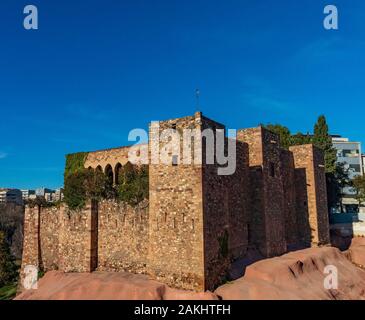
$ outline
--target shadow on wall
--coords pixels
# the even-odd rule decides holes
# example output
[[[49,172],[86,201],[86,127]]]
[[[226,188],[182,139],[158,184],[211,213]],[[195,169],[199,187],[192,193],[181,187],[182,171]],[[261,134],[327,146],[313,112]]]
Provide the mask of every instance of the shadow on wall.
[[[338,248],[343,251],[348,249],[350,247],[354,234],[353,223],[362,222],[358,214],[339,213],[329,214],[330,222],[330,229],[331,245]]]
[[[264,184],[262,166],[252,166],[250,169],[250,181],[252,181],[250,188],[250,204],[251,210],[248,223],[248,234],[249,248],[246,256],[233,262],[229,272],[230,279],[234,280],[244,275],[246,269],[249,265],[265,258],[266,228],[270,227],[270,223],[265,216],[263,205],[263,196],[262,192]],[[307,170],[304,168],[299,168],[294,170],[295,194],[295,211],[298,230],[294,242],[287,244],[287,252],[300,250],[311,247],[313,239],[313,231],[310,225],[310,205],[308,199]],[[286,232],[290,232],[288,229]]]
[[[308,186],[307,181],[307,173],[305,168],[299,168],[295,170],[296,195],[296,207],[298,226],[299,226],[298,231],[299,240],[298,243],[304,247],[310,247],[313,238],[309,220],[309,214],[310,216],[309,207],[307,189]]]

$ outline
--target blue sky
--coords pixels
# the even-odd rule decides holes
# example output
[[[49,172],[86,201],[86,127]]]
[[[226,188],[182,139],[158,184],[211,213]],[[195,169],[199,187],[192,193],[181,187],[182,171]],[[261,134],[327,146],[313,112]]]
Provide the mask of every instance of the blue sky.
[[[63,185],[64,154],[125,145],[130,130],[134,128],[147,128],[148,121],[166,119],[192,114],[195,110],[195,88],[201,88],[201,109],[205,115],[232,128],[252,127],[262,123],[280,123],[295,131],[311,131],[318,114],[326,114],[332,133],[340,134],[365,143],[364,132],[365,110],[364,106],[365,42],[365,2],[356,0],[305,0],[299,1],[285,0],[189,1],[165,0],[42,1],[30,0],[26,1],[4,0],[1,4],[0,35],[1,40],[0,53],[0,187],[34,188],[40,186],[57,187]],[[326,4],[336,4],[339,11],[339,31],[328,31],[323,28],[323,9]],[[23,7],[28,4],[37,5],[39,12],[39,29],[28,31],[23,28]]]

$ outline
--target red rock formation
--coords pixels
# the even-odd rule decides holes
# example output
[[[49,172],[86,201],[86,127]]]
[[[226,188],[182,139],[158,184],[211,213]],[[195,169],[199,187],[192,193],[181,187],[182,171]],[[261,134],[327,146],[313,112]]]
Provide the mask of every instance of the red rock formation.
[[[350,260],[355,264],[363,268],[365,268],[365,238],[363,237],[357,237],[352,239],[351,245],[347,252]]]
[[[247,267],[245,276],[237,280],[219,287],[214,293],[208,292],[202,293],[173,289],[144,275],[137,275],[129,273],[109,273],[105,272],[83,273],[64,273],[56,271],[48,272],[39,282],[39,289],[25,291],[15,299],[24,300],[50,299],[55,300],[99,299],[106,300],[199,300],[216,299],[220,297],[225,300],[229,299],[244,300],[264,300],[268,299],[281,300],[291,299],[302,300],[365,299],[365,271],[351,263],[346,257],[351,257],[355,262],[365,258],[364,240],[354,240],[349,253],[342,254],[338,249],[332,247],[312,248],[294,252],[278,257],[259,261]],[[324,278],[328,275],[324,273],[324,267],[332,264],[338,271],[338,289],[327,290],[324,286]]]
[[[270,259],[262,260],[247,267],[245,276],[229,284],[223,285],[214,292],[223,299],[248,300],[264,299],[285,300],[307,300],[318,299],[322,300],[343,299],[365,299],[365,271],[357,267],[348,260],[338,249],[330,247],[325,247],[321,248],[312,248],[286,254],[280,257]],[[324,274],[324,268],[328,265],[332,265],[336,267],[338,271],[338,289],[325,290],[324,286],[324,278],[328,275]]]

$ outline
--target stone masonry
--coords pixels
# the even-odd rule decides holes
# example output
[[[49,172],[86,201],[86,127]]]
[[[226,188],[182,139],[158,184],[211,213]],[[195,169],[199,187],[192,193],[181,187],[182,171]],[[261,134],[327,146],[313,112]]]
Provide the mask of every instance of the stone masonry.
[[[160,151],[166,147],[166,140],[156,144],[155,137],[167,128],[181,133],[183,129],[195,129],[201,133],[207,128],[211,128],[215,139],[218,129],[225,130],[225,126],[209,119],[198,112],[191,116],[159,122],[157,128],[150,126],[149,153],[149,198],[134,207],[113,201],[89,202],[82,211],[71,211],[64,205],[58,208],[27,208],[25,213],[22,270],[28,265],[37,265],[45,271],[55,269],[67,272],[122,271],[147,274],[174,287],[197,291],[212,290],[223,281],[232,262],[244,257],[249,249],[257,250],[265,257],[281,255],[297,244],[309,246],[325,245],[329,243],[329,232],[323,152],[311,145],[298,146],[285,150],[281,148],[278,136],[263,127],[238,130],[236,140],[236,171],[231,175],[218,175],[217,170],[220,166],[215,158],[213,163],[207,163],[206,137],[194,137],[190,140],[193,152],[198,154],[203,161],[198,164],[183,164],[181,151],[168,153],[171,161],[167,163],[156,163],[152,161],[152,148],[157,145]],[[129,146],[90,152],[84,166],[102,171],[117,183],[118,172],[128,161]],[[225,146],[232,140],[224,139]]]

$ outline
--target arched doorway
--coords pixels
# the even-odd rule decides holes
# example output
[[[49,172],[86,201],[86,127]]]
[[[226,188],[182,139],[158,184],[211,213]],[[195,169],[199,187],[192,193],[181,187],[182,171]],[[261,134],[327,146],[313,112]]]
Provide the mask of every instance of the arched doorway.
[[[110,164],[108,164],[105,168],[105,175],[107,176],[108,180],[108,182],[112,185],[114,181],[113,176],[113,172],[112,168]]]
[[[115,171],[114,169],[115,174],[115,178],[114,180],[116,185],[118,185],[120,181],[119,180],[119,176],[121,172],[122,168],[122,165],[119,163],[117,163],[115,167]]]

